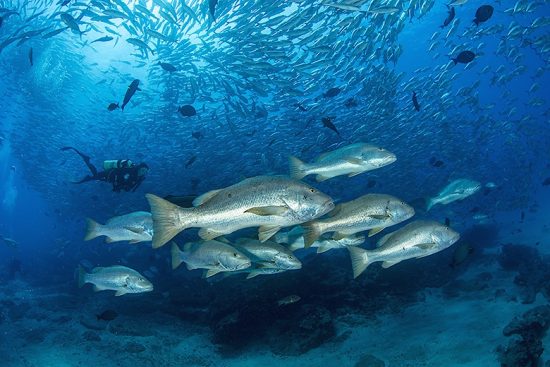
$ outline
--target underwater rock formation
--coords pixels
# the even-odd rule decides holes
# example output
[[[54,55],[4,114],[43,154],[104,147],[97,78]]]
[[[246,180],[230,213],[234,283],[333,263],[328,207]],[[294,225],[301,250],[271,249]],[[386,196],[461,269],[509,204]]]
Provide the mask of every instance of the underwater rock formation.
[[[504,328],[503,333],[506,336],[519,335],[520,339],[516,339],[510,342],[506,347],[500,346],[497,350],[499,356],[499,360],[502,367],[514,367],[518,366],[529,367],[536,367],[540,365],[540,357],[544,350],[542,341],[550,325],[550,305],[545,305],[536,307],[524,313],[521,319],[515,318]]]
[[[311,349],[318,347],[328,341],[336,335],[335,329],[330,312],[326,308],[308,304],[300,308],[299,312],[295,313],[292,318],[285,320],[279,320],[276,325],[275,332],[272,336],[269,344],[272,351],[276,354],[290,356],[296,356],[305,353]]]
[[[542,292],[546,298],[550,300],[550,285],[548,281],[550,278],[550,259],[544,258],[540,255],[537,249],[529,246],[508,244],[502,247],[502,251],[498,259],[499,263],[504,270],[511,271],[515,271],[519,272],[513,282],[522,288],[521,298],[523,303],[528,304],[533,303],[538,293]]]

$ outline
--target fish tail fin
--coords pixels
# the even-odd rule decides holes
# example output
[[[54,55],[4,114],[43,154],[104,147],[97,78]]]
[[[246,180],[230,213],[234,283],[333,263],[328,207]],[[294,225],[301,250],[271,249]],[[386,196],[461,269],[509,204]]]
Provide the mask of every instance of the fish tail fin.
[[[181,255],[181,251],[178,246],[175,242],[172,242],[171,249],[171,262],[172,268],[173,270],[179,267],[180,265],[183,261]]]
[[[304,248],[308,248],[319,238],[322,233],[322,232],[318,223],[313,221],[301,225],[304,229]]]
[[[87,227],[86,232],[84,239],[86,241],[88,241],[97,237],[101,235],[100,231],[102,226],[98,223],[90,218],[86,218]]]
[[[299,159],[293,156],[289,156],[289,160],[290,174],[291,177],[297,179],[301,179],[306,176],[307,176],[306,169],[306,164]]]
[[[80,265],[79,264],[78,271],[78,287],[81,288],[86,282],[86,276],[87,274],[84,268]]]
[[[347,247],[350,255],[352,265],[352,269],[354,278],[356,278],[366,269],[368,265],[370,265],[369,259],[367,255],[368,251],[358,247]]]
[[[186,222],[191,215],[192,209],[184,209],[174,204],[155,195],[150,194],[146,194],[146,197],[150,205],[153,222],[153,228],[154,232],[152,244],[153,248],[157,248],[163,246],[180,232],[187,227]]]

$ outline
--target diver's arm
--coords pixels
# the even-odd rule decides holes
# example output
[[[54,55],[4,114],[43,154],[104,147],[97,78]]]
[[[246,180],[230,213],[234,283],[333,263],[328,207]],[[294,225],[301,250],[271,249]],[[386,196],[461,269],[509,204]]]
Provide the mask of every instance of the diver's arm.
[[[135,192],[136,190],[140,185],[143,182],[144,178],[145,177],[139,177],[136,181],[132,189],[132,192]]]

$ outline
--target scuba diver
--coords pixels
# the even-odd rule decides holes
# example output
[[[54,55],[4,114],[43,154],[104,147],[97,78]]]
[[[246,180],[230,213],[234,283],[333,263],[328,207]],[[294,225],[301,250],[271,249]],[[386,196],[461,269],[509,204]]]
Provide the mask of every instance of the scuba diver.
[[[78,184],[90,181],[104,181],[112,184],[114,193],[123,190],[127,192],[131,191],[134,192],[144,179],[148,171],[148,167],[146,163],[135,164],[129,160],[110,160],[104,161],[103,166],[104,170],[99,172],[96,167],[92,164],[90,158],[73,147],[62,147],[61,151],[73,150],[81,157],[93,175],[87,175],[79,181],[73,183]]]

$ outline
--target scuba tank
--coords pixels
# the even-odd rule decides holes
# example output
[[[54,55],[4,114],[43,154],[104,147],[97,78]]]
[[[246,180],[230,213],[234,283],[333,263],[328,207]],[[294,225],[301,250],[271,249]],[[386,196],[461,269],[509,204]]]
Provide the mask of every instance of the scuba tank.
[[[127,168],[132,166],[134,164],[129,160],[107,160],[103,162],[103,166],[104,170],[106,170],[118,168]]]

